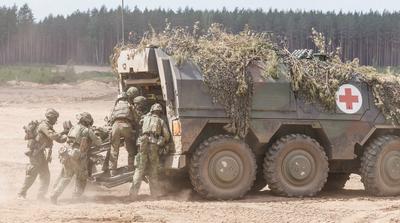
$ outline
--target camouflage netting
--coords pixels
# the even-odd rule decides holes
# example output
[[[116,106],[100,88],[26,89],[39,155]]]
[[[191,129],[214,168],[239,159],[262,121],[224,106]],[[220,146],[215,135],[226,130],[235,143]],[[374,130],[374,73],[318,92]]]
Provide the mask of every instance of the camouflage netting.
[[[315,59],[300,59],[294,56],[284,47],[279,46],[272,41],[270,34],[254,32],[247,28],[239,34],[233,34],[226,32],[221,24],[214,24],[205,32],[201,34],[198,22],[192,29],[176,27],[172,29],[169,23],[161,34],[153,31],[150,35],[145,35],[140,44],[136,47],[139,51],[149,45],[159,46],[168,54],[172,56],[181,64],[186,61],[191,61],[198,65],[202,72],[204,81],[214,101],[223,105],[227,115],[232,120],[228,130],[240,137],[244,137],[248,132],[253,91],[253,84],[251,76],[246,68],[253,62],[263,62],[265,78],[275,77],[278,65],[284,62],[290,69],[290,75],[294,92],[311,103],[320,102],[327,111],[332,111],[336,108],[335,101],[335,94],[339,86],[355,76],[365,81],[373,88],[376,105],[380,108],[387,118],[390,118],[396,122],[400,120],[400,85],[399,78],[394,75],[379,74],[375,68],[360,66],[357,59],[350,62],[341,62],[338,49],[332,52],[326,52],[325,37],[313,30],[312,35],[314,42],[319,49],[321,53],[326,53],[329,59],[325,61]],[[111,57],[114,70],[119,52],[124,48],[133,46],[115,47],[115,54]]]
[[[312,37],[313,41],[321,53],[326,53],[328,60],[322,61],[316,58],[312,59],[298,59],[291,54],[284,48],[277,48],[278,55],[281,57],[291,70],[292,87],[295,92],[304,97],[307,101],[312,103],[319,102],[329,111],[334,111],[336,107],[335,96],[339,86],[353,78],[357,78],[367,83],[372,88],[376,106],[382,111],[386,119],[390,120],[395,124],[399,124],[400,118],[400,79],[398,75],[391,73],[379,73],[375,68],[368,66],[361,66],[357,58],[352,61],[343,62],[340,58],[340,48],[327,53],[327,48],[332,48],[330,43],[326,45],[324,36],[312,29]]]

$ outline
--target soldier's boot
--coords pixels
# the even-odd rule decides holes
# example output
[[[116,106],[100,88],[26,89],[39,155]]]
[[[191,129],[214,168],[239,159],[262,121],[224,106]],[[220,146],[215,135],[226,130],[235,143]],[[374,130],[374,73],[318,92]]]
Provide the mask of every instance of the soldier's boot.
[[[151,197],[155,198],[159,198],[159,197],[163,196],[163,194],[161,190],[158,174],[157,170],[156,172],[155,170],[156,174],[157,175],[150,175],[149,178],[149,186]]]
[[[72,177],[67,177],[63,176],[60,180],[50,196],[50,199],[51,203],[56,204],[57,204],[58,197],[61,195],[72,179]]]
[[[36,179],[38,175],[37,167],[30,164],[27,167],[24,182],[20,191],[17,195],[18,199],[19,198],[25,199],[27,194],[28,189],[30,188]]]

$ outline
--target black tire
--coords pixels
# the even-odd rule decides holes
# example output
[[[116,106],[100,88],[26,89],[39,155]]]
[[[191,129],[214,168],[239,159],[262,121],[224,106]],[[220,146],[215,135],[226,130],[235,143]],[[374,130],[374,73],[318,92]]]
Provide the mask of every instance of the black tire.
[[[350,173],[329,173],[328,176],[327,181],[324,186],[323,189],[325,191],[330,191],[339,190],[343,189],[346,183],[350,178]]]
[[[393,135],[387,135],[378,137],[368,144],[361,159],[361,170],[360,170],[362,179],[365,189],[369,194],[377,196],[391,196],[400,195],[400,137]]]
[[[247,144],[240,140],[232,137],[232,136],[221,135],[212,137],[202,143],[192,156],[189,173],[191,181],[195,191],[196,191],[203,197],[209,199],[229,200],[241,198],[243,196],[251,189],[256,176],[256,162],[254,154]]]
[[[321,190],[326,182],[329,170],[327,158],[323,149],[317,141],[305,135],[297,134],[292,134],[283,137],[273,144],[266,154],[264,161],[264,175],[272,192],[278,195],[294,197],[314,196]]]

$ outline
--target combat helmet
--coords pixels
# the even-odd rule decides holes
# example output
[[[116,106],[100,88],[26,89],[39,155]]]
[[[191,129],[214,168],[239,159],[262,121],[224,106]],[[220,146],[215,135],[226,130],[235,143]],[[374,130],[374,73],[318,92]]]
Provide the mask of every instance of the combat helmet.
[[[134,98],[138,96],[139,95],[139,91],[138,88],[134,87],[130,87],[126,92],[127,97],[130,98]]]
[[[134,98],[133,103],[136,104],[142,105],[146,102],[146,98],[142,96],[138,96]]]
[[[57,118],[59,117],[59,113],[54,109],[53,108],[49,108],[46,110],[45,117],[48,119]]]
[[[94,121],[93,120],[93,119],[90,113],[86,112],[82,112],[84,113],[81,113],[76,116],[78,120],[78,122],[86,126],[92,126]]]
[[[158,103],[157,103],[153,105],[152,106],[150,110],[150,112],[159,111],[161,112],[162,110],[162,106]]]

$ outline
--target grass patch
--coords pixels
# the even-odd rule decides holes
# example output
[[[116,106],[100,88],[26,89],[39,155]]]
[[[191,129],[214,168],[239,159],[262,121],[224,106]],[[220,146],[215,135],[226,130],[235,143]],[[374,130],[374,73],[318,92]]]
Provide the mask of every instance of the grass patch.
[[[14,66],[0,66],[0,83],[4,83],[8,81],[23,81],[46,84],[71,83],[86,80],[94,80],[106,82],[110,82],[116,79],[111,72],[100,72],[94,71],[79,73],[75,73],[73,66],[68,66],[66,70],[61,70],[57,69],[57,67],[49,65],[18,65]]]

